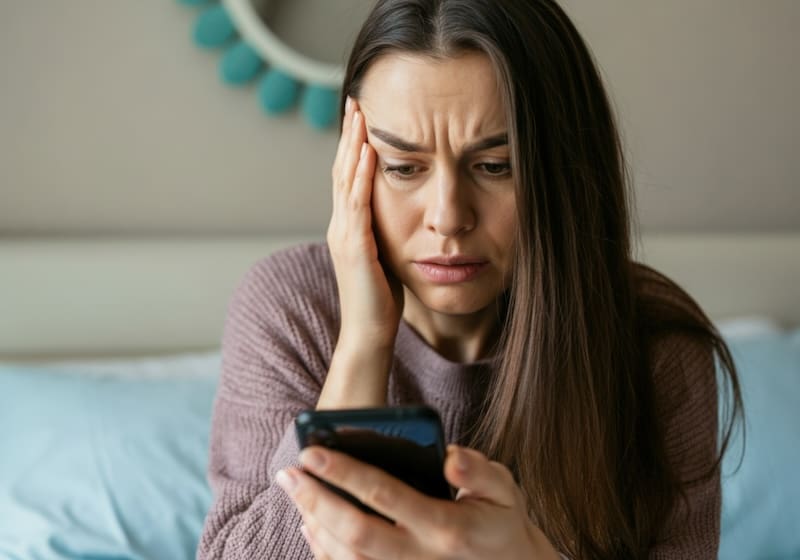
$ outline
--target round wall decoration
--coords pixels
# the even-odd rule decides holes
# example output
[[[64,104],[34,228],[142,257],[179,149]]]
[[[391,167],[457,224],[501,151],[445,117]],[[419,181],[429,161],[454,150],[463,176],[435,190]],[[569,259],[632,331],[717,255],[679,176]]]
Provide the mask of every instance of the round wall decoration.
[[[242,86],[256,82],[258,101],[265,112],[272,115],[284,114],[298,106],[306,120],[313,128],[322,130],[331,127],[336,119],[344,67],[338,60],[344,59],[356,27],[361,21],[369,2],[358,0],[358,8],[344,6],[342,0],[319,0],[315,6],[313,0],[178,0],[182,4],[196,8],[198,12],[193,31],[193,41],[201,48],[221,51],[220,78],[230,86]],[[292,42],[272,28],[273,21],[276,25],[281,22],[294,33]],[[321,36],[338,43],[334,48],[319,41]],[[319,56],[309,55],[307,51],[315,51]],[[303,48],[296,47],[295,43],[303,43]]]

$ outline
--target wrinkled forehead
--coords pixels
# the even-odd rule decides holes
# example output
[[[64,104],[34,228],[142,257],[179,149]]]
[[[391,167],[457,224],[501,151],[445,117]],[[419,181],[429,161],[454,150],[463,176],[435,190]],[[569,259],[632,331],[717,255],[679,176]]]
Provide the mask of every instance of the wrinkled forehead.
[[[454,58],[439,59],[408,53],[395,53],[382,56],[372,63],[362,81],[359,102],[368,123],[408,134],[444,125],[461,129],[464,134],[475,135],[505,129],[506,114],[495,70],[488,56],[477,52],[469,52]]]

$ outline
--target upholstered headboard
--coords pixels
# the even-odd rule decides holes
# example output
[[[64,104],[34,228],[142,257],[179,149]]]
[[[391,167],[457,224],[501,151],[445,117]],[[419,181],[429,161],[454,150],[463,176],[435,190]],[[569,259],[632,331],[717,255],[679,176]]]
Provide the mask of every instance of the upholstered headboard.
[[[130,355],[211,348],[218,346],[228,298],[247,268],[258,259],[282,247],[322,237],[307,236],[110,239],[0,238],[0,358]],[[714,319],[751,315],[767,315],[787,324],[800,324],[800,233],[760,235],[750,234],[720,235],[669,234],[644,236],[640,250],[640,258],[675,279],[691,293]]]

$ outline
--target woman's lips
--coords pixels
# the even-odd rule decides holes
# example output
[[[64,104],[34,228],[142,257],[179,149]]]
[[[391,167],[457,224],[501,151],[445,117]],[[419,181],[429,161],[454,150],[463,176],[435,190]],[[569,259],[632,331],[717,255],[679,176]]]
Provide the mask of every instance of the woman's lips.
[[[413,263],[426,279],[435,283],[440,283],[444,284],[465,282],[473,279],[479,274],[488,266],[488,262],[472,262],[460,264],[444,264],[426,261],[418,261]]]

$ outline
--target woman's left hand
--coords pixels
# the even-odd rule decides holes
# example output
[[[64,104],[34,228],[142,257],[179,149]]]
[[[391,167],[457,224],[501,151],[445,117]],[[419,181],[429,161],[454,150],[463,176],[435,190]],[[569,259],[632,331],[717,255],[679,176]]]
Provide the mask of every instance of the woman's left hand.
[[[558,554],[541,531],[529,520],[521,491],[507,468],[474,450],[450,445],[444,468],[446,479],[459,490],[455,502],[428,497],[381,470],[342,454],[322,447],[309,447],[301,453],[300,460],[306,470],[353,495],[366,505],[395,521],[393,525],[378,517],[361,511],[300,470],[292,468],[279,472],[277,481],[288,493],[304,519],[303,532],[317,560],[486,559],[559,559]]]

